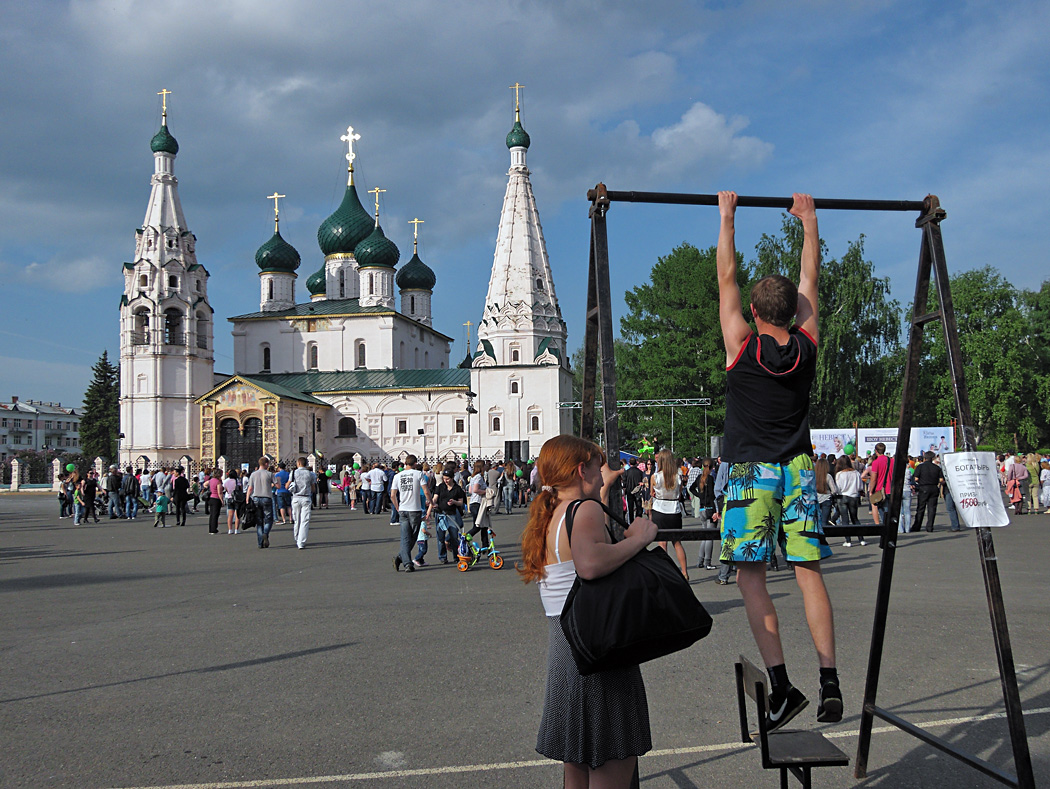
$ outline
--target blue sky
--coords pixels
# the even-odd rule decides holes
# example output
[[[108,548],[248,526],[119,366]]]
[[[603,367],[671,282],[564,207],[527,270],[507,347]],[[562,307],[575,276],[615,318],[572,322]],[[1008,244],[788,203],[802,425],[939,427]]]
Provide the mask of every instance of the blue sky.
[[[150,2],[78,0],[4,5],[0,20],[0,271],[7,292],[0,329],[0,396],[79,402],[101,350],[117,356],[121,264],[131,258],[149,193],[150,139],[160,124],[160,88],[169,88],[169,126],[181,145],[175,168],[187,221],[197,238],[198,259],[210,272],[209,296],[216,313],[216,370],[232,371],[232,341],[224,317],[257,310],[259,290],[253,252],[272,234],[272,191],[283,193],[281,233],[303,256],[297,292],[303,301],[305,277],[322,265],[315,230],[340,201],[346,172],[340,135],[349,123],[362,134],[357,165],[359,190],[383,187],[383,228],[409,259],[412,217],[421,217],[420,255],[437,273],[434,326],[454,338],[453,359],[465,354],[465,320],[477,322],[482,312],[509,160],[503,140],[513,121],[513,82],[524,83],[522,119],[532,139],[529,162],[571,350],[582,343],[588,237],[586,190],[602,179],[612,189],[708,192],[730,187],[743,194],[912,199],[935,192],[949,213],[942,230],[952,272],[993,264],[1016,286],[1036,288],[1048,274],[1043,230],[1050,224],[1048,122],[1050,4],[1037,2],[664,2],[324,2]],[[613,294],[618,315],[624,291],[644,282],[655,259],[685,240],[702,247],[716,243],[716,210],[615,204],[609,215]],[[912,295],[919,240],[912,215],[824,212],[820,229],[835,256],[863,232],[867,254],[902,302]],[[738,246],[749,257],[760,234],[779,230],[780,212],[755,208],[738,217]]]

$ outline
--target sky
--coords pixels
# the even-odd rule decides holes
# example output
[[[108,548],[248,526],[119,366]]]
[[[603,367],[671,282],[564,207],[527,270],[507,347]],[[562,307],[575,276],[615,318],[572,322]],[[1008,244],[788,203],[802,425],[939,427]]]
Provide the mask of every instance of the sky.
[[[158,3],[127,0],[0,4],[0,280],[7,286],[0,328],[0,397],[79,403],[102,350],[118,358],[122,263],[130,261],[149,195],[154,160],[148,146],[161,121],[160,89],[168,89],[169,128],[181,147],[174,166],[187,223],[197,238],[197,259],[210,272],[209,298],[216,315],[215,370],[234,372],[229,317],[259,309],[256,250],[273,232],[272,192],[282,193],[281,233],[303,256],[296,296],[305,302],[305,277],[322,266],[316,228],[338,205],[345,186],[344,131],[351,124],[361,136],[355,168],[359,193],[382,187],[381,223],[407,263],[412,243],[411,218],[420,217],[420,256],[438,275],[433,304],[435,328],[454,338],[453,362],[466,354],[464,322],[481,318],[509,165],[505,138],[514,121],[514,82],[522,83],[522,122],[533,141],[527,157],[571,352],[582,344],[589,240],[587,190],[601,180],[611,189],[788,196],[796,190],[822,197],[918,200],[935,193],[949,214],[942,227],[950,272],[992,265],[1017,287],[1036,288],[1049,276],[1043,232],[1049,224],[1049,3],[909,2],[890,0],[711,1],[531,0],[361,3],[356,0],[193,0]],[[623,314],[623,292],[646,282],[653,263],[685,241],[706,249],[717,241],[717,209],[615,203],[608,215],[614,313]],[[912,297],[920,239],[913,215],[828,211],[820,215],[820,230],[835,257],[863,233],[866,256],[902,303]],[[760,235],[780,230],[781,211],[748,208],[737,217],[737,247],[750,259]]]

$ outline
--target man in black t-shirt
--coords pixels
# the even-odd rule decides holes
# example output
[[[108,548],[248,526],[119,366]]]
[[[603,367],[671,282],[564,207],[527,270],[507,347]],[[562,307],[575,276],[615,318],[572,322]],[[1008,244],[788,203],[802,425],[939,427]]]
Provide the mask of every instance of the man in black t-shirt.
[[[924,461],[916,467],[913,478],[913,482],[917,489],[916,517],[911,532],[921,531],[924,521],[924,517],[928,514],[927,532],[933,532],[936,513],[939,490],[943,480],[943,473],[940,467],[933,462],[935,455],[933,451],[927,451],[924,456]]]
[[[637,465],[638,461],[636,457],[631,457],[629,461],[629,467],[623,475],[622,482],[628,509],[628,523],[632,523],[637,515],[642,515],[642,509],[640,497],[640,487],[643,481],[643,474]]]
[[[185,475],[183,467],[179,465],[176,469],[174,478],[172,484],[173,493],[172,497],[175,510],[175,526],[186,526],[186,511],[189,498],[189,481]]]
[[[751,289],[749,310],[755,324],[754,331],[742,315],[735,246],[735,192],[719,193],[720,231],[716,256],[720,298],[720,321],[726,348],[727,386],[723,459],[730,464],[721,523],[721,561],[737,563],[737,578],[747,617],[771,680],[767,719],[769,730],[779,729],[809,704],[805,696],[788,681],[776,610],[766,586],[766,565],[779,546],[792,566],[805,600],[805,613],[819,661],[820,683],[817,721],[841,721],[842,700],[837,673],[832,609],[819,562],[831,554],[819,523],[808,420],[810,391],[815,374],[819,324],[818,315],[819,234],[813,197],[795,193],[790,213],[801,220],[804,235],[798,286],[779,274],[763,277]]]
[[[445,468],[432,496],[429,511],[437,511],[437,529],[439,556],[440,563],[447,564],[449,550],[455,558],[458,552],[459,533],[463,525],[461,512],[466,503],[466,494],[460,485],[454,481],[454,471],[450,468]]]

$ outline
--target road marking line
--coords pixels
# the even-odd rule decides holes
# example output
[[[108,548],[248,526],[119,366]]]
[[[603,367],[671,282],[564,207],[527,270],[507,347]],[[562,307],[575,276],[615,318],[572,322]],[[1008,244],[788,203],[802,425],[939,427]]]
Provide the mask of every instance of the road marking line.
[[[298,777],[186,784],[127,787],[123,789],[252,789],[258,787],[304,786],[314,784],[440,775],[552,766],[557,764],[547,758],[509,762],[395,770],[338,775]],[[675,755],[685,755],[717,751],[731,751],[756,747],[753,743],[731,742],[714,744],[656,750],[650,751],[642,759]],[[1005,711],[987,714],[943,719],[916,724],[924,728],[941,727],[1006,718]],[[859,730],[825,732],[827,738],[845,738],[858,736]],[[1050,706],[1025,711],[1024,716],[1030,716],[1050,713]],[[873,727],[872,733],[885,733],[901,731],[893,726]]]

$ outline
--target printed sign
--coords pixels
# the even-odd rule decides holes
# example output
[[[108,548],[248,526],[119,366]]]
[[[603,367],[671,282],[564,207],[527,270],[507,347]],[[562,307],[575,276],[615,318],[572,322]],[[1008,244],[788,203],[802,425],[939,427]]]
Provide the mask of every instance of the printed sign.
[[[961,519],[969,528],[1000,527],[1007,526],[1010,522],[1001,496],[994,452],[953,452],[943,454],[941,458],[942,471]]]
[[[249,472],[250,468],[250,464],[248,463],[242,463],[241,466],[241,470],[244,472]]]
[[[955,448],[954,439],[954,430],[950,427],[920,427],[912,428],[908,451],[910,456],[918,456],[930,451],[939,454],[947,452],[953,452]]]
[[[851,454],[855,449],[855,431],[851,429],[821,429],[810,431],[811,442],[813,447],[813,451],[818,455],[823,454],[833,454],[837,456],[845,454]]]
[[[897,444],[897,428],[876,428],[874,429],[858,429],[857,452],[859,457],[864,457],[875,454],[875,445],[882,442],[886,447],[886,454],[892,457],[895,453]]]

